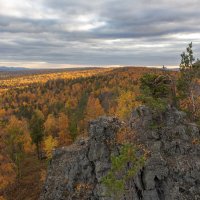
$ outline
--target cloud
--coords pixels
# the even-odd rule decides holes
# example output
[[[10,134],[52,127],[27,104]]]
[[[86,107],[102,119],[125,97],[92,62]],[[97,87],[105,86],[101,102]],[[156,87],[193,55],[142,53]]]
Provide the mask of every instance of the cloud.
[[[138,1],[134,0],[128,0],[124,1],[118,0],[94,0],[90,2],[83,0],[61,0],[57,1],[51,0],[19,0],[21,1],[9,0],[5,1],[0,0],[0,61],[19,62],[38,62],[66,64],[105,65],[113,64],[128,65],[175,65],[179,64],[179,56],[189,42],[193,40],[195,53],[199,54],[200,50],[199,46],[200,42],[200,28],[198,25],[200,22],[200,14],[197,10],[198,0],[184,0],[180,1],[176,0],[142,0]]]

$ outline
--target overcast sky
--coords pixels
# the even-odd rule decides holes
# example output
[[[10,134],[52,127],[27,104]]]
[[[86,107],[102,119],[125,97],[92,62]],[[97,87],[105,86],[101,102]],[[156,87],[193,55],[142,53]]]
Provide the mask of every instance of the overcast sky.
[[[85,65],[148,65],[152,66],[159,65],[178,65],[181,53],[189,42],[192,41],[196,57],[200,56],[200,21],[199,0],[90,0],[0,0],[0,65],[5,65],[35,67],[62,67],[66,64]]]

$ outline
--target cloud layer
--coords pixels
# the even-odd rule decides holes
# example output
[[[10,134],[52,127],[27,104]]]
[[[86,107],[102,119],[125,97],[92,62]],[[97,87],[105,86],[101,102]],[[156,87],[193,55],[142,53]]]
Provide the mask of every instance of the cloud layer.
[[[198,6],[199,0],[139,0],[100,0],[87,1],[83,0],[22,0],[18,1],[14,0],[0,0],[0,61],[13,62],[42,62],[60,64],[110,65],[179,65],[179,55],[190,41],[194,42],[194,48],[197,58],[200,51],[200,12],[198,12]]]

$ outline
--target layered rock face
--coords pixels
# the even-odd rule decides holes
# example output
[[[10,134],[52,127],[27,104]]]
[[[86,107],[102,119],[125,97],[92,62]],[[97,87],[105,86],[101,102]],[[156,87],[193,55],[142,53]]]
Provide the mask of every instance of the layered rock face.
[[[137,137],[137,143],[143,144],[150,153],[150,155],[146,162],[144,167],[140,170],[136,176],[132,178],[126,186],[125,193],[121,199],[128,200],[200,200],[200,145],[192,143],[194,139],[200,140],[199,131],[196,125],[188,122],[184,113],[172,108],[168,108],[166,112],[158,117],[153,114],[147,107],[140,107],[132,112],[129,124],[132,131]],[[74,199],[87,200],[107,200],[116,199],[106,196],[105,189],[101,182],[102,177],[105,176],[111,167],[111,163],[110,158],[112,153],[119,154],[119,147],[115,141],[117,132],[122,125],[118,119],[109,117],[102,117],[90,123],[89,132],[89,138],[80,140],[69,147],[62,148],[55,151],[51,165],[49,166],[47,179],[41,194],[40,200],[70,200]]]

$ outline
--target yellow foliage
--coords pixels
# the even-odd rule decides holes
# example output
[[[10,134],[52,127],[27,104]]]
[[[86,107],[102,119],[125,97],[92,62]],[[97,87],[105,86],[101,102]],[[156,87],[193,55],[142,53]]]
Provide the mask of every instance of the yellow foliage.
[[[53,158],[52,157],[52,151],[56,146],[57,148],[58,142],[58,141],[50,135],[46,137],[44,141],[44,150],[46,154],[46,155],[48,158],[49,159]]]
[[[6,91],[10,88],[19,88],[26,87],[34,83],[45,83],[49,80],[63,79],[72,79],[82,77],[88,77],[105,72],[108,72],[112,69],[106,68],[101,68],[103,69],[90,70],[86,70],[70,72],[63,72],[47,73],[33,74],[19,77],[15,76],[11,78],[13,79],[0,79],[0,83],[1,87],[0,94]]]
[[[122,92],[118,99],[118,103],[117,116],[123,119],[126,119],[130,113],[133,109],[134,108],[138,106],[139,106],[139,102],[137,101],[136,100],[136,96],[134,92],[130,91],[125,91],[127,92]]]
[[[9,121],[8,125],[6,126],[6,130],[8,137],[8,149],[9,147],[12,152],[12,150],[16,144],[21,143],[23,146],[23,150],[27,153],[28,153],[32,152],[34,147],[33,147],[31,138],[29,133],[28,130],[27,122],[24,120],[19,120],[14,116],[12,116]],[[12,153],[11,151],[10,153]]]

